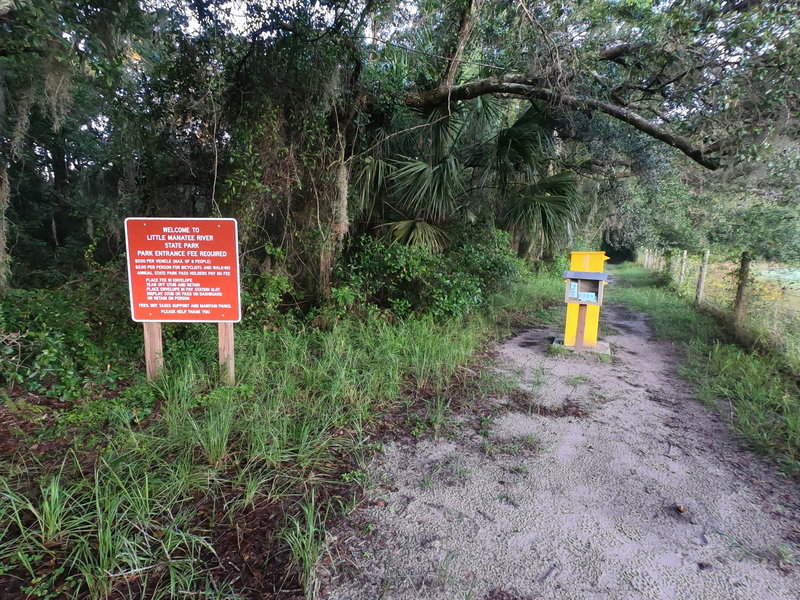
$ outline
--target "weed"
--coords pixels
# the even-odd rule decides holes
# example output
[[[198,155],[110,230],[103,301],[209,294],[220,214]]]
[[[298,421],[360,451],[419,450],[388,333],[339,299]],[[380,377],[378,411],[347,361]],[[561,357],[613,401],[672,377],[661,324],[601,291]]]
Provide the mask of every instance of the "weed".
[[[527,383],[531,388],[536,389],[540,388],[544,384],[546,380],[546,372],[544,366],[539,365],[531,369],[531,374],[530,378]]]
[[[368,536],[375,532],[377,528],[377,524],[373,522],[362,524],[361,531],[363,535]]]
[[[506,440],[484,440],[483,447],[484,454],[491,457],[500,455],[519,456],[526,452],[531,452],[538,448],[539,439],[533,435],[527,435],[523,437]]]
[[[460,462],[456,462],[453,467],[453,472],[454,470],[455,475],[465,482],[469,479],[471,472],[463,466]]]
[[[493,457],[499,453],[499,447],[493,442],[487,439],[483,441],[482,448],[484,454],[488,457]]]
[[[554,343],[547,346],[547,353],[554,356],[558,356],[562,357],[570,355],[574,355],[573,349],[567,346],[562,343]]]
[[[198,445],[199,445],[208,464],[214,466],[219,466],[228,460],[228,447],[237,407],[231,400],[227,399],[214,402],[209,408],[200,422],[189,416],[188,418],[194,431]]]
[[[311,494],[300,504],[300,516],[289,516],[288,522],[281,535],[290,548],[293,563],[298,571],[300,580],[305,590],[306,598],[312,600],[318,596],[319,584],[316,578],[316,569],[323,554],[326,534],[321,525],[324,521],[327,513],[323,514],[318,508],[315,497],[315,493],[312,488]]]
[[[568,376],[564,378],[565,383],[570,386],[574,388],[580,387],[588,382],[588,375],[575,375],[573,376]]]
[[[796,566],[798,563],[798,557],[796,552],[792,546],[788,544],[779,544],[772,551],[779,565],[783,565]]]
[[[453,563],[455,556],[452,551],[448,551],[439,565],[438,571],[439,579],[444,589],[447,590],[453,587],[456,581],[456,575],[453,567]]]
[[[515,500],[508,494],[500,494],[498,497],[499,500],[515,508],[519,506],[516,500]]]
[[[427,413],[428,424],[432,430],[434,437],[438,437],[441,435],[443,428],[447,425],[449,421],[446,416],[451,402],[440,395],[438,395],[428,402]]]
[[[352,471],[344,473],[341,476],[342,480],[348,483],[355,482],[363,486],[367,481],[369,477],[368,473],[359,469],[357,469]]]

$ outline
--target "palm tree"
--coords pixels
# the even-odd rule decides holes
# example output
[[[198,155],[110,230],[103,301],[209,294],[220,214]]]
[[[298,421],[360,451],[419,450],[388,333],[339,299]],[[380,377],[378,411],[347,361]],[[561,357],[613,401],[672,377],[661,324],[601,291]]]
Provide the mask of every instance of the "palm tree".
[[[367,223],[395,242],[425,246],[441,251],[447,244],[446,226],[455,221],[475,222],[478,218],[487,218],[510,233],[519,256],[528,257],[535,251],[537,257],[568,234],[578,215],[579,200],[575,192],[575,177],[570,171],[555,172],[557,153],[553,124],[546,106],[534,102],[507,126],[502,126],[510,117],[496,100],[481,98],[451,109],[438,108],[425,113],[407,113],[393,124],[397,131],[384,133],[379,143],[374,144],[372,154],[364,159],[357,181],[360,213]]]

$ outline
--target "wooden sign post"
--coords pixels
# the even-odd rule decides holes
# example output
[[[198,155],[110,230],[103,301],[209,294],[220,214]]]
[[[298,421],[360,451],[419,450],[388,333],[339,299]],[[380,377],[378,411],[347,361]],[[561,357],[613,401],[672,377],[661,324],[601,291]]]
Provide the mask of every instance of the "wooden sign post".
[[[125,222],[128,273],[132,319],[144,325],[146,371],[148,380],[157,378],[163,369],[162,322],[218,322],[219,360],[223,382],[231,386],[235,381],[233,324],[241,320],[237,221],[232,219],[154,218],[127,218]]]

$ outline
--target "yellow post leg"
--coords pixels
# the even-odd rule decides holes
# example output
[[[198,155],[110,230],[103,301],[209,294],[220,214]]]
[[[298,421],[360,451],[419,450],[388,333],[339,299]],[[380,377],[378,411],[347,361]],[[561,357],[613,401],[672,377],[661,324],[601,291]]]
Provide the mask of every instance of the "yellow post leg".
[[[564,341],[565,346],[574,347],[576,340],[577,326],[579,309],[579,305],[574,303],[567,303],[566,323]]]
[[[586,307],[586,318],[584,334],[584,347],[589,348],[593,348],[597,346],[598,337],[600,306],[590,305]],[[564,346],[574,347],[576,343],[579,309],[580,305],[576,303],[568,303],[567,308],[566,325],[564,339]]]

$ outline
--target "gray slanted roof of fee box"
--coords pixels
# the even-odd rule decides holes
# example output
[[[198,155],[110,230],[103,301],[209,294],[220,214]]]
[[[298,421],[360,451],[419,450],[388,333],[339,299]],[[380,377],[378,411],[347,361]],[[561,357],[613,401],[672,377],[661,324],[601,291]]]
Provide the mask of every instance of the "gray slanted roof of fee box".
[[[585,272],[579,271],[566,271],[562,274],[564,279],[578,279],[600,281],[608,281],[608,274],[606,273]]]

